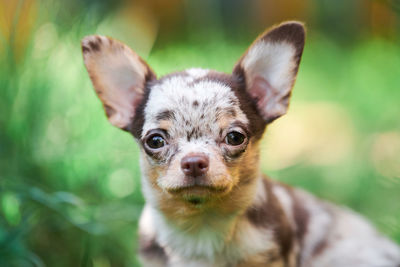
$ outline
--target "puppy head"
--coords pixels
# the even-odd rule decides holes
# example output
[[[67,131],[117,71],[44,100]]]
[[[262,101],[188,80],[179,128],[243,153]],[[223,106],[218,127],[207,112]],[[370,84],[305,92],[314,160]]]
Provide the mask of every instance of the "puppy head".
[[[138,142],[142,151],[143,184],[146,198],[158,205],[177,209],[177,205],[190,206],[194,204],[215,205],[221,208],[226,201],[231,208],[242,198],[250,195],[244,188],[252,183],[258,175],[258,143],[267,124],[286,113],[292,88],[295,80],[304,44],[304,28],[299,22],[288,22],[273,28],[260,36],[243,55],[234,68],[231,75],[203,69],[192,69],[167,75],[158,80],[148,65],[135,53],[125,45],[115,40],[100,36],[90,36],[83,39],[82,48],[85,64],[97,94],[103,103],[109,121],[114,125],[126,131],[131,132]]]

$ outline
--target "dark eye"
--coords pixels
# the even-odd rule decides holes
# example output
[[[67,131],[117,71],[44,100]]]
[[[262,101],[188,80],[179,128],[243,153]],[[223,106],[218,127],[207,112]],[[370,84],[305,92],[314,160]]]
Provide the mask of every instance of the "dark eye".
[[[225,142],[230,145],[235,146],[241,145],[245,140],[245,136],[239,132],[233,131],[227,134]]]
[[[166,140],[160,135],[157,134],[150,137],[146,140],[146,144],[152,149],[157,149],[162,147],[165,146]]]

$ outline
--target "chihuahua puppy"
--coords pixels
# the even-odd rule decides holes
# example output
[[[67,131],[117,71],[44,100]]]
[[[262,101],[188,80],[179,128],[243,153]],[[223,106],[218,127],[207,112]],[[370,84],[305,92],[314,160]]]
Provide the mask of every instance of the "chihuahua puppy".
[[[231,74],[196,68],[170,74],[158,79],[153,71],[136,53],[120,42],[104,36],[88,36],[81,41],[84,62],[96,92],[103,104],[107,117],[111,124],[132,134],[138,142],[141,152],[142,188],[146,203],[139,224],[139,252],[144,266],[239,266],[364,267],[400,267],[400,252],[399,247],[378,233],[365,219],[349,210],[320,200],[305,192],[268,179],[260,173],[259,158],[260,140],[267,125],[286,113],[292,88],[297,74],[305,39],[305,31],[303,25],[297,22],[286,22],[261,34],[238,61]]]

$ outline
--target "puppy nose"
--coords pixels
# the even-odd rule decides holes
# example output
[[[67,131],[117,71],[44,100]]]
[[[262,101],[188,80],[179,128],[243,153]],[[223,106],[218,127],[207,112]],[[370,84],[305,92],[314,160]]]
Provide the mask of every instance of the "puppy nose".
[[[204,175],[207,171],[209,167],[209,159],[207,155],[198,153],[194,153],[196,154],[190,154],[182,158],[181,163],[181,168],[185,175],[195,177]]]

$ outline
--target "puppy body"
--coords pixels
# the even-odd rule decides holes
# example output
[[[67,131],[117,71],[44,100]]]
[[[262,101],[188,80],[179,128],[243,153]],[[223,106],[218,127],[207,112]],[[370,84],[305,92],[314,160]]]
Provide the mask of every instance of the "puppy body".
[[[400,259],[400,255],[398,247],[382,236],[363,218],[348,209],[338,207],[320,200],[301,190],[291,188],[264,178],[259,178],[263,184],[256,187],[259,194],[245,211],[234,218],[227,218],[209,217],[205,220],[220,220],[220,228],[214,227],[206,222],[197,228],[188,230],[178,227],[174,222],[167,219],[150,205],[146,206],[140,222],[140,250],[144,264],[150,259],[148,266],[305,266],[310,267],[333,266],[398,266]],[[156,260],[159,265],[153,265]]]
[[[124,130],[131,132],[138,142],[141,150],[142,187],[146,203],[139,225],[140,254],[145,266],[398,266],[400,262],[400,252],[397,246],[378,234],[364,219],[350,211],[319,200],[305,192],[274,182],[262,176],[259,170],[259,142],[268,123],[285,114],[297,72],[304,44],[304,28],[300,23],[290,22],[274,28],[259,37],[237,63],[231,75],[203,69],[192,69],[171,74],[158,80],[148,65],[131,50],[120,42],[101,36],[90,36],[81,41],[85,64],[98,95],[102,101],[110,123]]]

